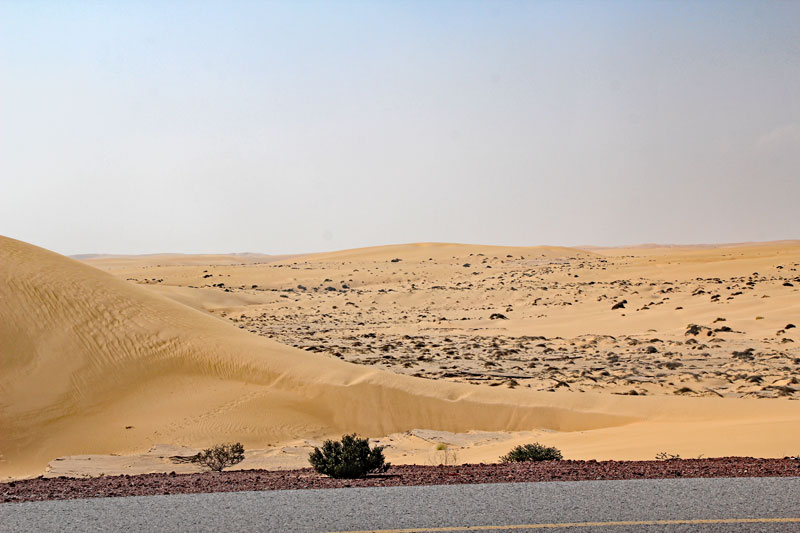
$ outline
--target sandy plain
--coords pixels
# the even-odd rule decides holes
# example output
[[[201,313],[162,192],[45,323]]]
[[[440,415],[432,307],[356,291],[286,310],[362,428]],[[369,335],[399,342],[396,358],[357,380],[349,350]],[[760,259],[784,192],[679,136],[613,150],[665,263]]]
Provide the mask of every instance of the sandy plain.
[[[661,450],[686,457],[738,455],[777,457],[800,454],[800,333],[800,245],[798,241],[697,247],[647,246],[622,249],[540,247],[520,248],[431,243],[380,247],[292,257],[254,255],[83,257],[81,262],[11,239],[0,237],[0,476],[81,475],[194,470],[193,466],[172,464],[170,458],[219,441],[242,441],[251,452],[240,468],[304,466],[308,448],[325,438],[355,431],[387,443],[387,458],[396,463],[436,463],[446,459],[434,452],[436,443],[447,442],[459,462],[495,461],[514,444],[537,440],[560,447],[568,459],[651,459]]]

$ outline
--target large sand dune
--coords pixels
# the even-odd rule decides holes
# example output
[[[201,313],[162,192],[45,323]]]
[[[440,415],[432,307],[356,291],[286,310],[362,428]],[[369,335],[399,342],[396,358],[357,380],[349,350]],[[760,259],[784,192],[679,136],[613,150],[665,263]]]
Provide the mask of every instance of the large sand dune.
[[[0,237],[0,476],[36,475],[55,457],[85,453],[124,454],[143,452],[156,443],[202,446],[221,441],[241,440],[249,449],[305,438],[317,438],[354,431],[375,437],[418,428],[463,432],[471,430],[548,430],[569,456],[651,457],[654,452],[692,444],[702,447],[706,455],[737,454],[781,456],[795,451],[800,433],[800,403],[786,400],[754,400],[666,397],[634,397],[587,393],[553,393],[485,387],[407,377],[314,354],[270,341],[166,296],[76,261],[16,240]],[[586,252],[570,251],[575,257]]]

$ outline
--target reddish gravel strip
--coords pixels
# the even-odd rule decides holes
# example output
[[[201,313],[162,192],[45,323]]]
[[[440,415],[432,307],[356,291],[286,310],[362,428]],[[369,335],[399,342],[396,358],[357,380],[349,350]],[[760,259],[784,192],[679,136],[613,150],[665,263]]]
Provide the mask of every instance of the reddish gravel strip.
[[[433,466],[394,466],[384,475],[352,480],[337,480],[321,476],[308,469],[281,471],[252,470],[217,473],[171,474],[151,474],[132,476],[110,476],[86,479],[70,478],[38,478],[0,484],[0,502],[17,502],[81,498],[219,492],[385,486],[589,480],[617,480],[628,479],[738,477],[800,477],[800,460],[791,458],[779,459],[765,459],[729,457],[719,458],[655,461],[552,461],[533,463],[460,465],[447,467]]]

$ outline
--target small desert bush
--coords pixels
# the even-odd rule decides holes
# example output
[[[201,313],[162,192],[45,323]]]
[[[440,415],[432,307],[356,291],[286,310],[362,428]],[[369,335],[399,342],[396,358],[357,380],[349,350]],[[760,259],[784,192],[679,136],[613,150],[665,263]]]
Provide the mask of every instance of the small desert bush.
[[[228,467],[240,463],[244,458],[244,449],[241,443],[233,444],[220,444],[204,450],[191,458],[191,462],[199,464],[208,468],[213,471],[219,472]]]
[[[538,443],[520,445],[515,447],[506,455],[501,457],[501,461],[505,463],[517,462],[536,461],[561,460],[563,457],[561,451],[554,447],[547,447]]]
[[[659,452],[655,457],[656,460],[666,461],[667,460],[677,460],[681,459],[680,455],[678,454],[673,454],[665,452]]]
[[[443,466],[454,466],[457,462],[457,454],[455,450],[451,448],[445,443],[438,443],[435,448],[431,464]]]
[[[383,452],[384,446],[377,446],[370,448],[368,438],[360,438],[355,434],[342,436],[341,441],[326,440],[321,448],[316,448],[309,454],[309,462],[317,472],[335,478],[356,478],[363,477],[370,473],[376,473],[385,472],[391,464],[385,462]]]

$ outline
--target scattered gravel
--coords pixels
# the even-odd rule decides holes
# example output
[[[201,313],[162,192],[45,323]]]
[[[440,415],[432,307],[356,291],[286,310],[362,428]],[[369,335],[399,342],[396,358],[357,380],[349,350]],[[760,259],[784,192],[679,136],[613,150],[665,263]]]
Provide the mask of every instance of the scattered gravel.
[[[758,477],[800,477],[800,461],[795,458],[769,459],[727,457],[719,458],[653,461],[550,461],[534,463],[500,464],[481,464],[450,466],[424,466],[404,465],[391,467],[386,474],[351,480],[338,480],[319,475],[309,468],[283,471],[251,470],[216,473],[123,475],[91,478],[38,478],[4,483],[0,483],[0,503],[82,498],[194,493],[384,486],[465,484],[511,482],[647,479],[669,478]]]

